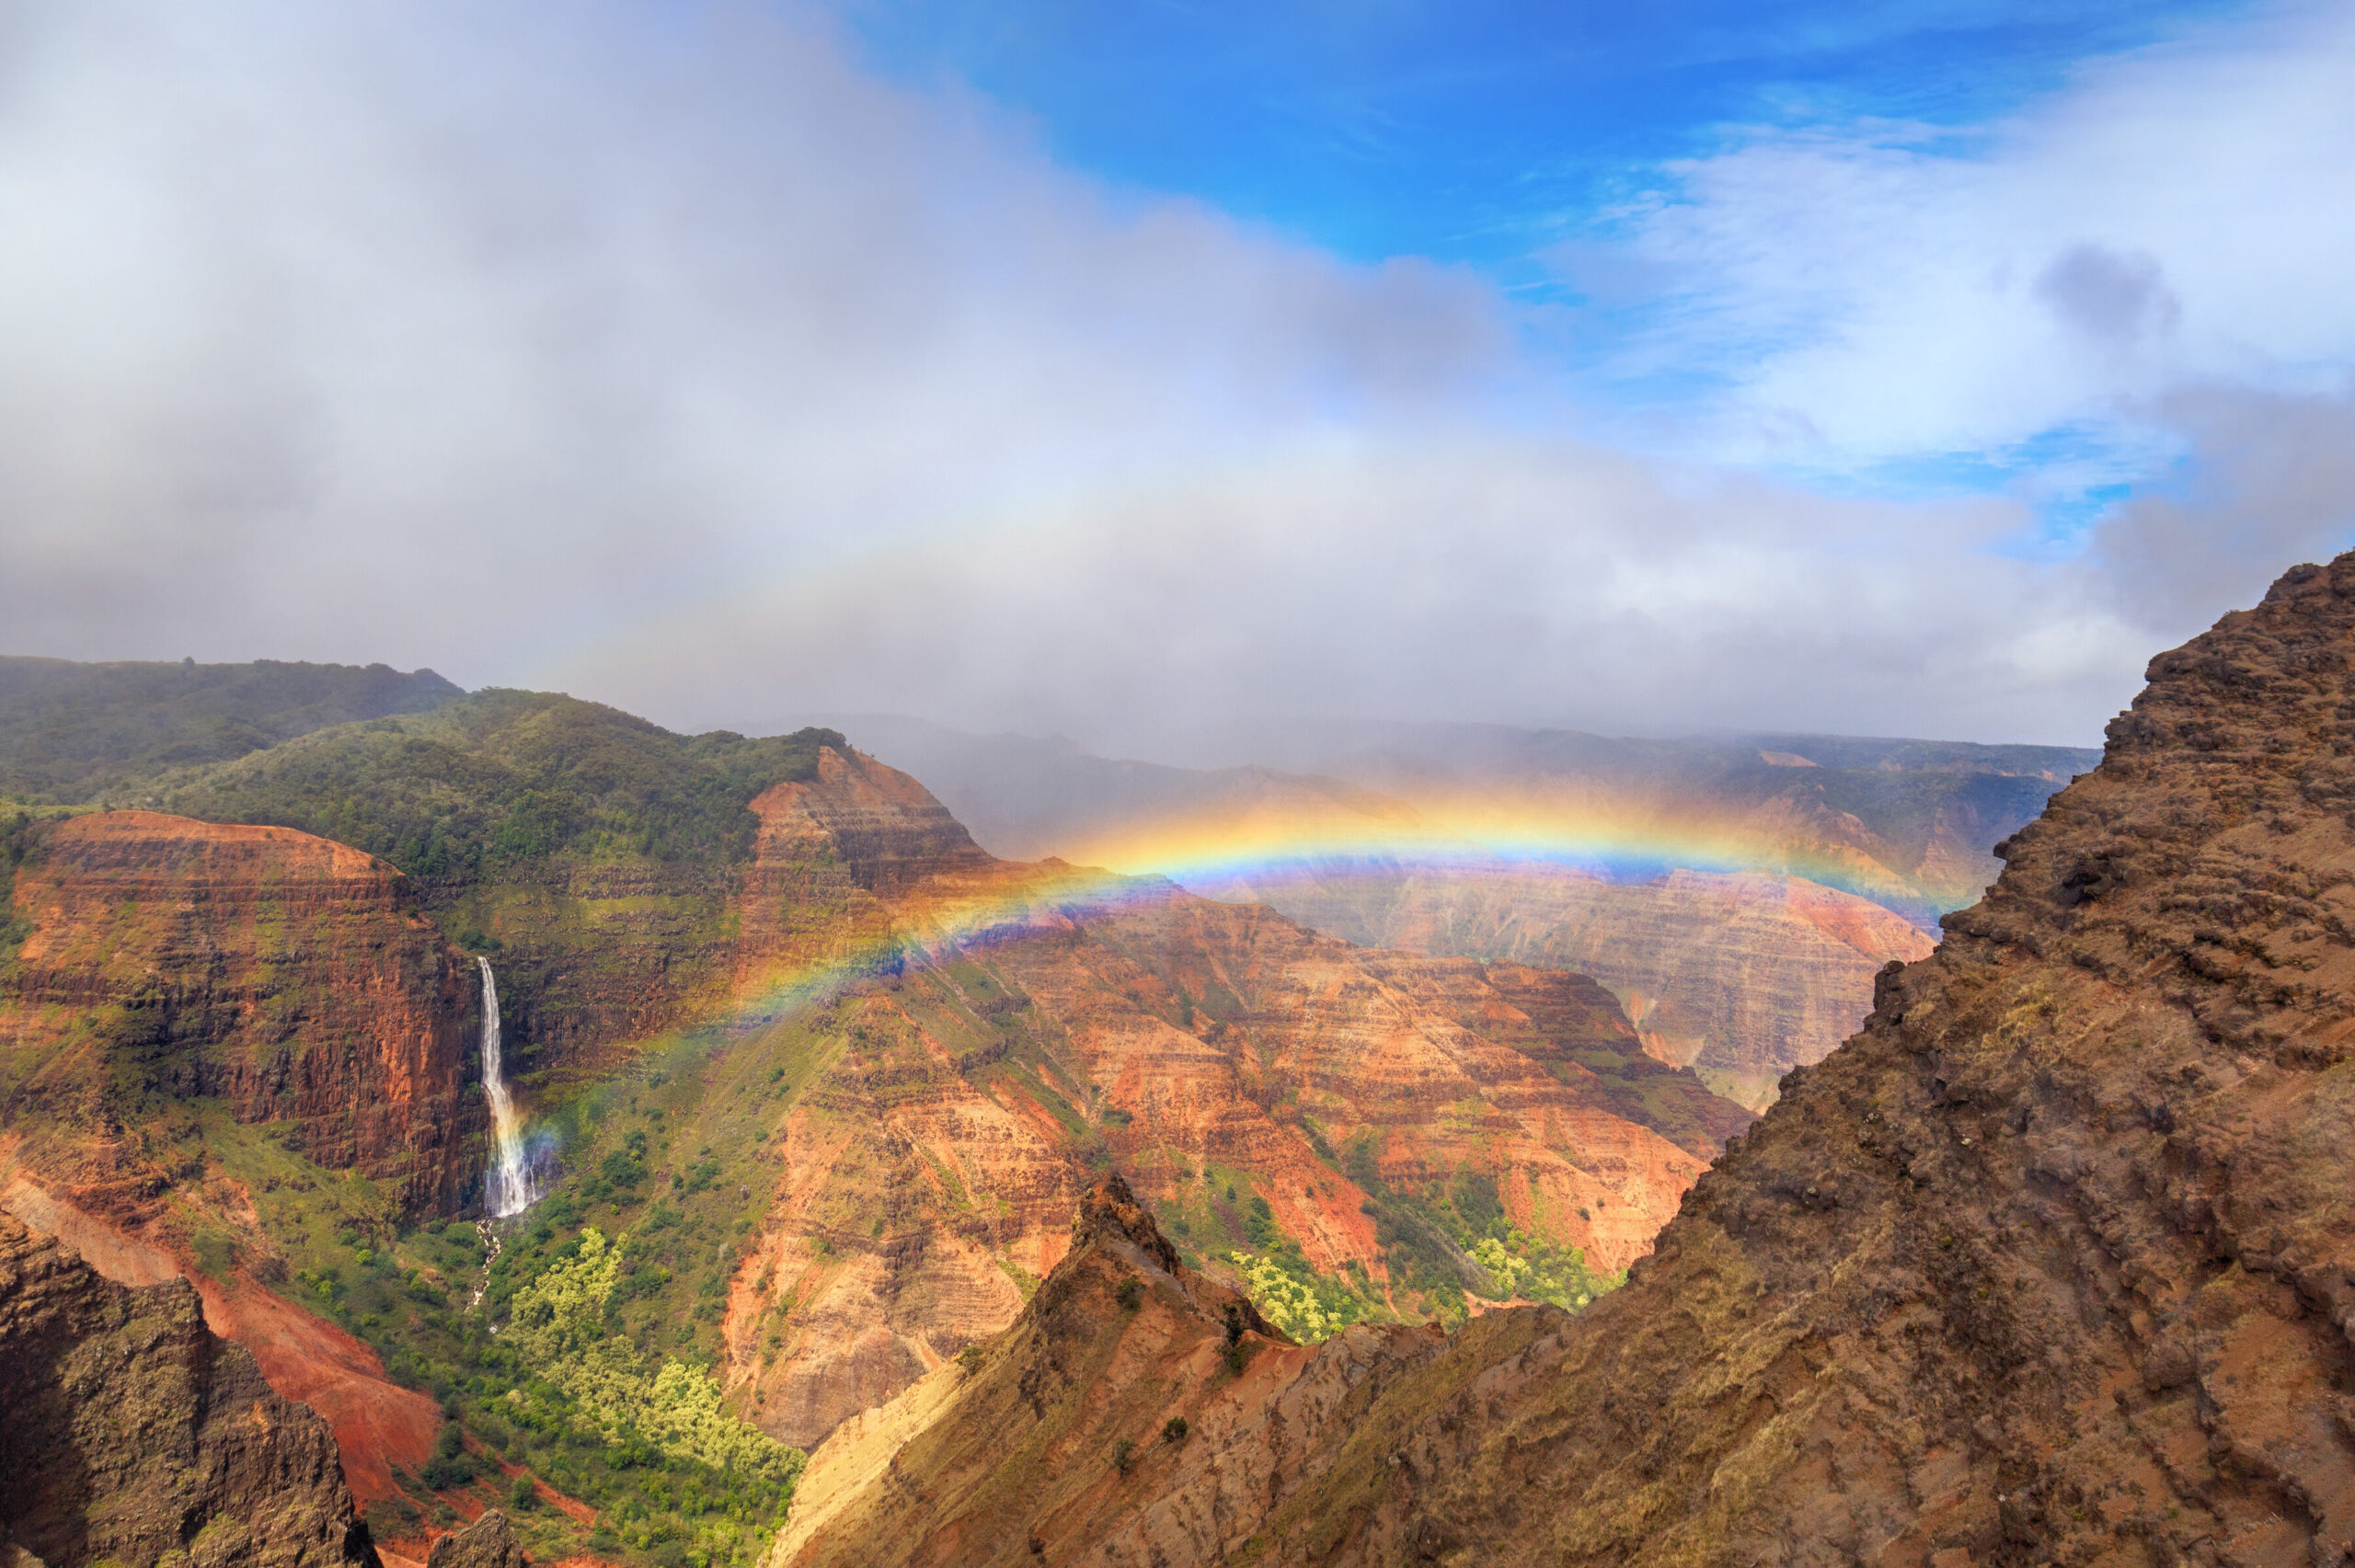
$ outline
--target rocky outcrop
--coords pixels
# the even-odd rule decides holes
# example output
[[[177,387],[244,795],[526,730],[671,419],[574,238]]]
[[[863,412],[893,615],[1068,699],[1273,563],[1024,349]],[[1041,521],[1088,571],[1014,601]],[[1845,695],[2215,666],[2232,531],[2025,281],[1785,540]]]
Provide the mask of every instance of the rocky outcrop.
[[[1924,957],[1934,944],[1923,931],[1878,904],[1791,876],[1673,871],[1644,883],[1624,884],[1568,869],[1407,870],[1373,867],[1258,880],[1255,894],[1304,923],[1370,945],[1435,955],[1462,955],[1572,969],[1602,980],[1626,1009],[1652,1055],[1673,1066],[1691,1068],[1717,1093],[1759,1111],[1772,1103],[1784,1072],[1820,1060],[1855,1032],[1871,1006],[1873,976],[1884,964]]]
[[[101,1562],[190,1564],[190,1568],[319,1568],[335,1563],[376,1568],[376,1555],[339,1468],[334,1440],[321,1419],[270,1392],[248,1355],[206,1330],[194,1289],[177,1280],[133,1289],[102,1279],[74,1253],[0,1213],[0,1555],[64,1568]]]
[[[1234,1523],[1259,1516],[1268,1489],[1307,1462],[1385,1380],[1435,1353],[1439,1336],[1419,1328],[1355,1329],[1315,1355],[1271,1330],[1245,1299],[1186,1268],[1117,1176],[1087,1193],[1074,1228],[1074,1246],[1004,1336],[838,1432],[814,1453],[767,1568],[1096,1562],[1215,1561],[1234,1543]]]
[[[2344,1563],[2355,1559],[2355,1433],[2349,1323],[2355,1322],[2355,944],[2345,913],[2355,888],[2355,556],[2289,573],[2259,606],[2152,664],[2149,687],[2111,727],[2106,760],[2005,845],[2005,873],[1929,959],[1884,972],[1864,1033],[1823,1063],[1792,1075],[1776,1107],[1696,1185],[1629,1285],[1576,1318],[1521,1310],[1485,1315],[1390,1378],[1223,1527],[1223,1547],[1161,1539],[1158,1562],[1216,1562],[1247,1539],[1254,1562],[1875,1564]],[[898,1449],[894,1539],[931,1542],[959,1516],[933,1465],[975,1434],[948,1409]],[[1088,1562],[1141,1529],[1166,1491],[1141,1492],[1043,1557]],[[878,1481],[835,1506],[844,1520],[885,1506]],[[845,1539],[822,1525],[796,1550],[826,1562]]]
[[[286,1123],[289,1145],[324,1166],[355,1170],[395,1185],[410,1209],[454,1210],[478,1170],[479,1097],[466,1087],[471,1033],[478,1009],[471,968],[419,911],[398,872],[348,846],[286,829],[222,826],[140,811],[76,816],[41,830],[15,879],[13,910],[31,930],[0,977],[0,1036],[13,1065],[6,1116],[76,1129],[89,1183],[123,1185],[121,1201],[135,1203],[156,1178],[138,1166],[103,1170],[112,1139],[152,1102],[200,1096],[225,1100],[240,1121]]]
[[[427,1568],[524,1568],[528,1561],[516,1540],[510,1522],[501,1510],[488,1509],[468,1526],[442,1536],[433,1545]]]

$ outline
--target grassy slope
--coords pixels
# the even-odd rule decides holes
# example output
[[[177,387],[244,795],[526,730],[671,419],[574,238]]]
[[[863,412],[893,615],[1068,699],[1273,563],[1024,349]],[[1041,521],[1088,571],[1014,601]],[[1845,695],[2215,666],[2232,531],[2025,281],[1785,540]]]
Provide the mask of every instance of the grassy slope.
[[[46,658],[0,658],[0,798],[15,796],[29,804],[86,804],[118,795],[118,804],[144,803],[144,788],[167,772],[230,761],[326,727],[431,710],[461,696],[461,690],[428,670],[407,674],[378,665],[361,667],[261,661],[223,665],[135,662],[88,664]]]

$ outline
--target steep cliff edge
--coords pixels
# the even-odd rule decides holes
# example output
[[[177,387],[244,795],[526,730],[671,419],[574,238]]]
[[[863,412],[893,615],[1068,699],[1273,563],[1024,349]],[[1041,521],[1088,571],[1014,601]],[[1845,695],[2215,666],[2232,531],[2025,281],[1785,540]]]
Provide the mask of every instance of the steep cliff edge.
[[[2355,556],[2288,573],[2261,604],[2152,664],[2149,687],[2111,727],[2106,760],[2005,846],[2005,873],[1929,959],[1884,973],[1865,1032],[1821,1065],[1794,1075],[1776,1107],[1694,1186],[1629,1286],[1573,1320],[1516,1310],[1485,1315],[1393,1379],[1230,1539],[1233,1551],[1166,1550],[1157,1562],[1910,1564],[2344,1563],[2355,1558]],[[925,1471],[905,1466],[890,1482],[912,1500],[906,1532],[929,1531]],[[1153,1505],[1143,1495],[1090,1548]]]
[[[72,1252],[0,1213],[0,1556],[22,1564],[24,1553],[51,1568],[174,1561],[199,1568],[321,1568],[331,1563],[376,1568],[377,1556],[354,1512],[327,1425],[309,1411],[270,1394],[247,1354],[217,1339],[204,1327],[194,1289],[177,1280],[133,1290],[101,1278]]]
[[[1205,1560],[1225,1545],[1231,1520],[1255,1517],[1277,1476],[1312,1458],[1330,1431],[1363,1407],[1372,1386],[1434,1352],[1437,1333],[1400,1326],[1353,1329],[1320,1355],[1291,1343],[1260,1318],[1248,1300],[1188,1269],[1117,1175],[1085,1193],[1073,1225],[1073,1249],[1004,1335],[841,1430],[817,1451],[767,1568],[1023,1563],[1031,1562]]]
[[[56,1146],[33,1150],[34,1162],[101,1207],[132,1211],[168,1179],[137,1152],[139,1125],[156,1103],[203,1097],[224,1100],[238,1121],[284,1123],[286,1145],[324,1167],[357,1171],[389,1185],[410,1210],[454,1211],[478,1172],[479,1097],[465,1091],[469,1035],[477,1009],[472,973],[419,912],[398,873],[350,846],[285,829],[224,826],[146,812],[107,812],[42,826],[15,877],[13,912],[29,932],[0,971],[0,1047],[6,1050],[1,1112]]]

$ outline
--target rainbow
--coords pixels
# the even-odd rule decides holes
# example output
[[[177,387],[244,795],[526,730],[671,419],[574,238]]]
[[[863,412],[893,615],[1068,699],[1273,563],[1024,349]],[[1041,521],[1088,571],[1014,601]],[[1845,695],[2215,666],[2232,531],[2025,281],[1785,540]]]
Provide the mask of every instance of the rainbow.
[[[1974,897],[1970,889],[1923,886],[1848,845],[1809,842],[1772,825],[1613,807],[1489,799],[1451,801],[1405,817],[1334,812],[1158,820],[1098,832],[1074,848],[1074,857],[1124,875],[1161,876],[1205,896],[1234,896],[1239,889],[1292,879],[1385,872],[1544,873],[1641,882],[1676,869],[1726,874],[1758,873],[1801,879],[1871,900],[1920,921]]]
[[[1855,850],[1795,848],[1752,828],[1704,821],[1680,824],[1603,812],[1584,815],[1509,808],[1453,811],[1444,822],[1394,815],[1360,823],[1281,819],[1159,820],[1097,836],[1079,850],[1092,864],[1002,862],[985,870],[938,873],[921,897],[886,900],[887,930],[832,943],[823,953],[774,970],[739,1001],[730,1030],[755,1027],[822,1000],[856,978],[902,971],[908,964],[1102,918],[1166,898],[1179,887],[1204,897],[1251,898],[1253,888],[1295,879],[1370,874],[1547,874],[1620,882],[1648,880],[1671,869],[1795,877],[1876,901],[1919,921],[1936,907],[1926,892]]]

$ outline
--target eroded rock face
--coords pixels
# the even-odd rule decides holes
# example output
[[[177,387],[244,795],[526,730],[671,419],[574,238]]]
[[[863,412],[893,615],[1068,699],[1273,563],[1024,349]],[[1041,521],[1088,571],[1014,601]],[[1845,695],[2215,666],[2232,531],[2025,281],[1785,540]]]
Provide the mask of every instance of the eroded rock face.
[[[2355,1558],[2355,943],[2345,915],[2355,896],[2355,556],[2289,573],[2260,605],[2151,665],[2151,686],[2111,727],[2106,759],[2005,847],[2005,874],[1930,959],[1884,972],[1865,1032],[1823,1063],[1794,1076],[1776,1107],[1695,1185],[1630,1285],[1575,1319],[1524,1310],[1486,1315],[1372,1389],[1221,1528],[1267,1563],[2342,1564]],[[913,1561],[948,1537],[976,1485],[935,1485],[978,1431],[948,1404],[899,1448],[896,1472],[836,1505],[838,1518],[888,1517]],[[1138,1492],[1046,1552],[1048,1562],[1094,1561],[1134,1542],[1175,1484]],[[1156,1536],[1162,1563],[1212,1563],[1223,1549]],[[823,1525],[796,1548],[805,1562],[834,1561],[845,1539]],[[1035,1459],[1008,1455],[994,1482],[1019,1492]]]
[[[1437,1353],[1437,1333],[1406,1327],[1352,1329],[1314,1354],[1271,1330],[1245,1299],[1189,1270],[1117,1176],[1086,1193],[1074,1229],[1074,1246],[1007,1332],[965,1366],[950,1366],[841,1430],[814,1453],[767,1568],[1092,1562],[1216,1562],[1241,1545],[1270,1489],[1315,1468],[1320,1447],[1361,1411],[1372,1391]]]
[[[102,1562],[271,1568],[376,1567],[377,1556],[355,1514],[327,1425],[308,1410],[271,1394],[247,1353],[206,1330],[195,1291],[179,1280],[132,1289],[101,1278],[71,1251],[0,1213],[0,1554],[24,1552],[52,1568]]]
[[[144,811],[73,817],[47,830],[15,880],[14,909],[32,928],[0,983],[0,1042],[12,1057],[11,1112],[80,1129],[86,1187],[124,1186],[117,1199],[135,1205],[155,1173],[109,1158],[125,1093],[226,1099],[240,1120],[290,1123],[292,1145],[317,1162],[393,1183],[412,1209],[454,1210],[476,1171],[481,1105],[465,1082],[470,1032],[477,1011],[472,970],[416,910],[398,873],[358,850],[288,829],[213,825]]]
[[[523,1568],[528,1561],[515,1539],[511,1524],[502,1510],[489,1508],[469,1525],[442,1536],[433,1543],[428,1568]]]
[[[1482,1392],[1414,1412],[1406,1473],[1340,1551],[1291,1537],[1293,1559],[1385,1560],[1430,1530],[1469,1549],[1603,1562],[1668,1554],[1695,1561],[2346,1562],[2355,1538],[2349,1324],[2355,1320],[2355,950],[2339,910],[2355,890],[2355,557],[2289,573],[2259,606],[2151,664],[2149,687],[2111,727],[2105,761],[2004,847],[2006,873],[1929,961],[1885,975],[1864,1036],[1798,1082],[1741,1149],[1697,1185],[1636,1284],[1517,1367],[1468,1340],[1450,1353]]]
[[[1921,929],[1876,903],[1793,876],[1675,871],[1643,884],[1620,885],[1578,872],[1499,868],[1472,873],[1431,871],[1270,882],[1257,889],[1270,904],[1305,923],[1369,944],[1434,955],[1464,955],[1572,969],[1602,980],[1625,1005],[1651,1054],[1671,1066],[1691,1067],[1717,1092],[1757,1111],[1771,1104],[1785,1071],[1820,1060],[1856,1030],[1871,1005],[1873,976],[1883,964],[1925,957],[1934,943]]]
[[[729,1379],[764,1429],[804,1447],[1015,1321],[1026,1285],[1052,1271],[1070,1247],[1069,1218],[1096,1165],[1116,1164],[1147,1199],[1183,1207],[1264,1199],[1274,1220],[1321,1270],[1362,1269],[1376,1289],[1388,1289],[1387,1251],[1354,1170],[1399,1192],[1442,1196],[1467,1173],[1488,1180],[1511,1223],[1582,1248],[1600,1272],[1639,1257],[1683,1190],[1748,1114],[1652,1059],[1609,993],[1575,975],[1354,949],[1259,906],[1212,903],[1159,881],[1122,882],[1053,863],[1020,866],[982,855],[916,784],[866,757],[829,754],[819,779],[764,795],[759,861],[745,879],[746,989],[832,967],[867,965],[875,979],[822,1007],[810,1024],[822,1063],[767,1140],[778,1170],[762,1231],[736,1272],[726,1324]]]

